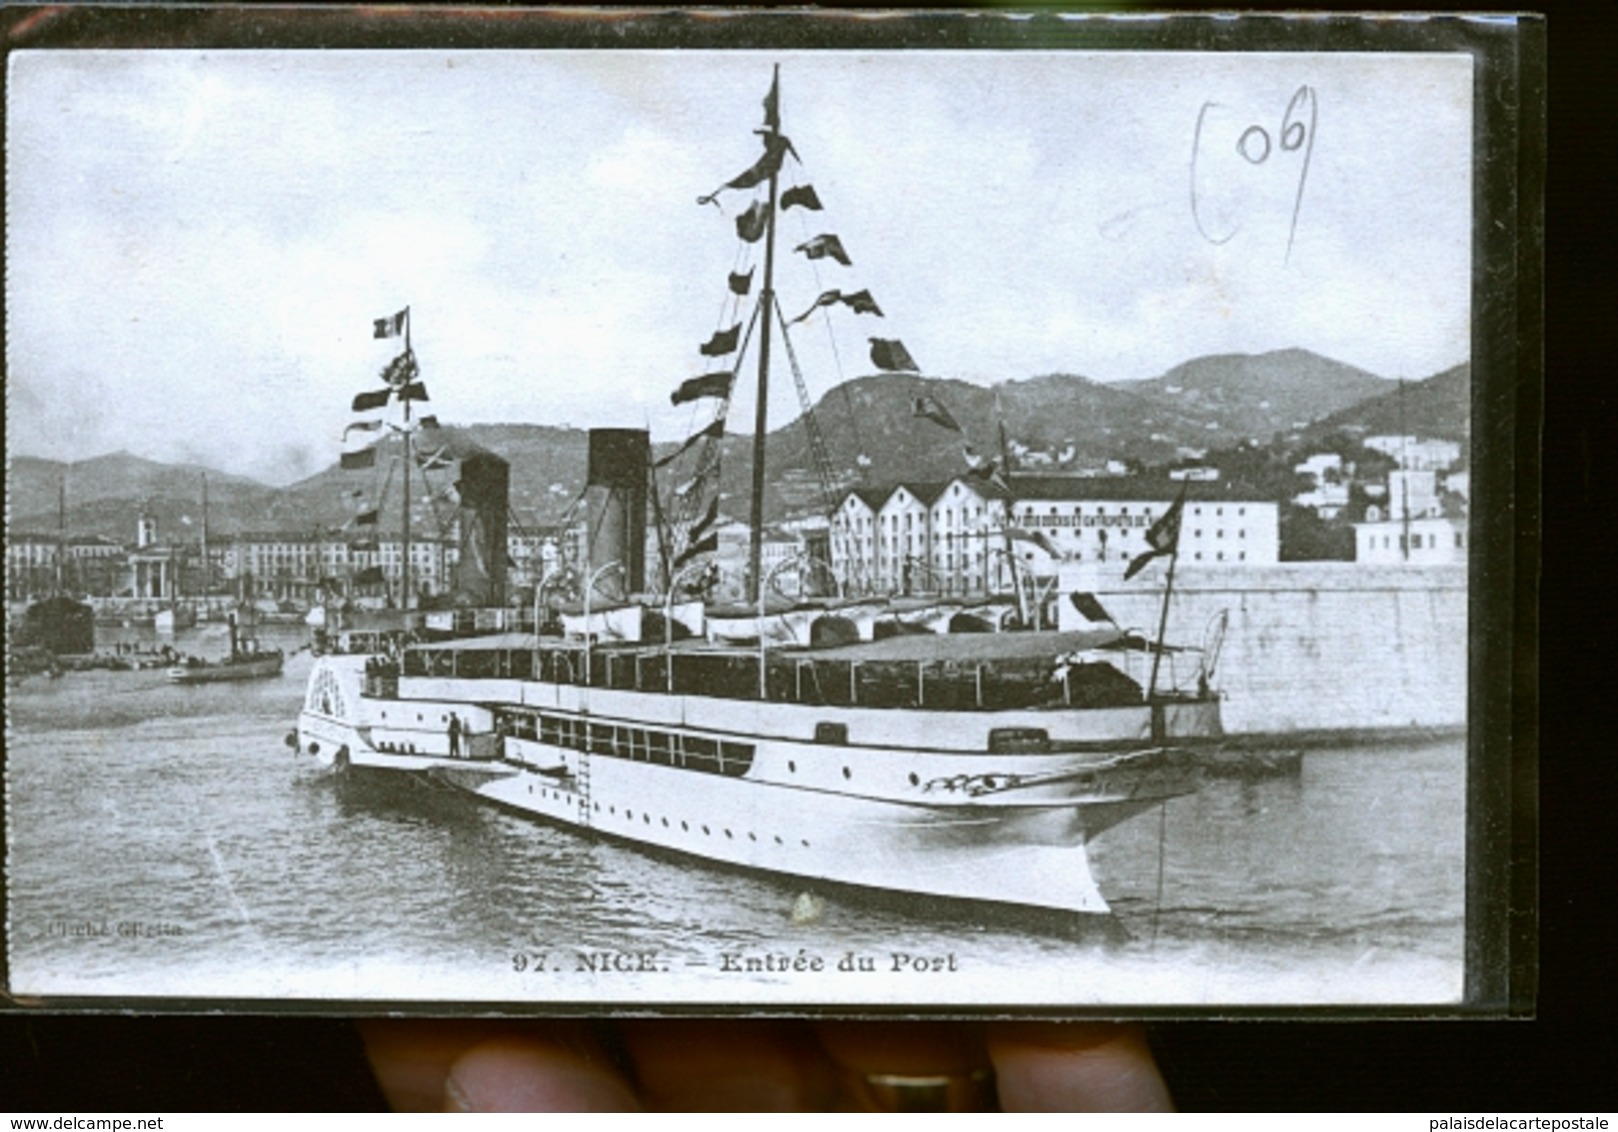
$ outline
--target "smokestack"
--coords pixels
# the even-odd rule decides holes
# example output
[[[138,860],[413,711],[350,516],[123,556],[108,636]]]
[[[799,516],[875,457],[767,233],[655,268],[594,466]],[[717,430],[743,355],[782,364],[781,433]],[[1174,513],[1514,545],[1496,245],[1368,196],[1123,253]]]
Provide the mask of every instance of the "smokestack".
[[[479,448],[461,457],[456,491],[460,499],[459,546],[455,590],[474,604],[489,607],[503,606],[506,600],[507,546],[509,504],[509,465],[505,459]]]
[[[621,598],[645,590],[647,488],[650,454],[649,433],[643,429],[593,429],[590,433],[587,483],[585,496],[587,520],[587,566],[589,574],[615,561],[622,569],[601,578],[596,593]]]

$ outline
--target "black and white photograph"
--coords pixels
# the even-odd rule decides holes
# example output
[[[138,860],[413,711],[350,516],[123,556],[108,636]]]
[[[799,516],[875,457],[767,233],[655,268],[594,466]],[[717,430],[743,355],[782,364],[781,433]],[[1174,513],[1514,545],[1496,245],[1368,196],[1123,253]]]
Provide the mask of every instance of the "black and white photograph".
[[[7,679],[5,969],[13,1001],[459,1005],[516,1013],[557,1009],[1457,1009],[1467,1002],[1476,798],[1474,428],[1478,372],[1478,56],[1467,51],[1286,50],[1260,50],[22,50],[10,54],[6,93]]]

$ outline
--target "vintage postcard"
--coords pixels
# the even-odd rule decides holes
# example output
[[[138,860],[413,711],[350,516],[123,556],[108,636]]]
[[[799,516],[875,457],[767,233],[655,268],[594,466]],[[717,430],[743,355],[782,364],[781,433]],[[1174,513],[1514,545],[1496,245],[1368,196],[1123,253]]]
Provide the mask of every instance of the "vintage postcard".
[[[1478,956],[1510,864],[1475,836],[1480,778],[1510,767],[1479,732],[1477,592],[1489,534],[1475,516],[1512,454],[1474,447],[1480,389],[1514,378],[1510,357],[1480,353],[1482,154],[1494,129],[1476,97],[1489,56],[1457,32],[1387,50],[1267,22],[1217,51],[1120,46],[1117,29],[1000,49],[794,46],[587,48],[27,47],[10,52],[6,84],[7,658],[5,981],[14,1004],[227,1004],[502,1010],[1085,1010],[1477,1007]]]

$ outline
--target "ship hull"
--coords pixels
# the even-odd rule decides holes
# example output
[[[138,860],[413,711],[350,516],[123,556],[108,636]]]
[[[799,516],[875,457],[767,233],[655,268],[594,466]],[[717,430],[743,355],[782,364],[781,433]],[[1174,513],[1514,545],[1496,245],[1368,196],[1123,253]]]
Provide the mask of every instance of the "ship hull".
[[[278,676],[282,672],[284,660],[280,654],[246,660],[199,664],[194,666],[179,665],[170,668],[166,674],[170,683],[188,685],[270,678]]]
[[[573,689],[535,682],[489,682],[478,697],[434,681],[433,698],[368,698],[351,658],[325,658],[314,676],[293,745],[323,765],[416,774],[511,811],[655,850],[737,868],[923,901],[961,901],[1056,916],[1105,916],[1109,910],[1090,868],[1088,842],[1108,827],[1196,787],[1188,754],[1149,744],[1150,712],[1128,722],[1127,735],[1110,748],[1097,737],[1070,750],[1016,753],[845,744],[724,729],[756,706],[713,701],[695,705],[665,696],[659,723],[633,693],[613,698],[596,689],[588,709],[533,709],[542,729],[524,737],[495,732],[502,705],[567,702]],[[442,724],[452,714],[468,732],[453,752]],[[714,762],[682,757],[712,737]],[[616,718],[601,714],[612,707],[643,710]],[[768,705],[789,729],[792,714]]]

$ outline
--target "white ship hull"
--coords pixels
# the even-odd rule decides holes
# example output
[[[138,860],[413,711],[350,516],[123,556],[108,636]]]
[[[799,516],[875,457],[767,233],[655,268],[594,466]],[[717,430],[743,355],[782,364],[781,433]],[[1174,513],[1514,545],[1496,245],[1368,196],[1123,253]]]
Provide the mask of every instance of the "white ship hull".
[[[511,810],[661,850],[751,870],[890,893],[1067,913],[1104,914],[1109,910],[1089,867],[1087,841],[1112,825],[1194,787],[1187,755],[1153,746],[1148,709],[1062,712],[1061,751],[990,753],[983,742],[991,730],[1027,726],[1031,716],[1050,729],[1052,713],[923,711],[813,707],[559,685],[539,681],[403,678],[394,698],[363,695],[363,658],[331,657],[318,662],[296,738],[298,751],[324,764],[421,774]],[[1181,733],[1217,727],[1217,704],[1188,705],[1168,726]],[[533,735],[495,734],[496,721],[514,707],[533,720]],[[816,728],[831,723],[864,743],[816,741]],[[469,734],[452,757],[447,723],[452,712]]]

